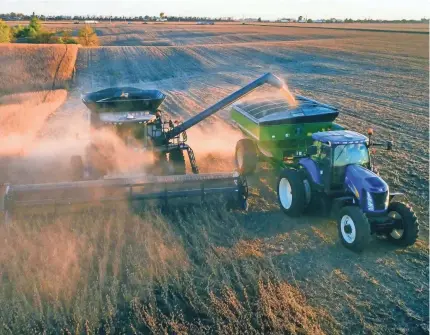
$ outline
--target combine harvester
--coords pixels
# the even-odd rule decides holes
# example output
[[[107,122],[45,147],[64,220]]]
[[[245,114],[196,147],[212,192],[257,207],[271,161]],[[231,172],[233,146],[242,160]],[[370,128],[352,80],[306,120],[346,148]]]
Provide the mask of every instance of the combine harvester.
[[[227,196],[229,206],[247,209],[248,189],[246,179],[237,172],[228,173],[200,174],[193,151],[186,143],[187,138],[186,131],[190,128],[264,84],[268,84],[283,90],[285,84],[274,75],[268,73],[235,92],[193,117],[180,124],[162,120],[162,113],[158,108],[166,96],[158,90],[142,90],[134,88],[112,88],[84,95],[82,99],[90,111],[90,126],[95,129],[110,128],[127,144],[138,145],[133,149],[151,151],[155,157],[151,175],[143,174],[136,176],[112,176],[114,168],[109,162],[109,157],[102,157],[97,144],[90,139],[84,157],[74,156],[70,159],[73,173],[73,182],[20,185],[0,185],[0,211],[7,223],[14,214],[38,212],[46,213],[51,206],[55,212],[61,209],[72,210],[79,208],[84,204],[99,204],[111,201],[123,201],[127,202],[150,199],[160,199],[166,202],[171,198],[199,196],[203,199],[209,194],[223,194]],[[185,174],[186,170],[184,151],[187,153],[193,174]]]
[[[418,236],[419,226],[417,218],[409,205],[397,200],[401,194],[390,192],[387,183],[378,175],[371,156],[371,148],[377,146],[385,146],[387,150],[392,150],[392,143],[379,144],[372,141],[373,129],[368,130],[369,137],[345,129],[334,122],[338,115],[336,108],[301,96],[296,96],[297,106],[292,107],[283,99],[255,99],[233,105],[232,118],[247,138],[239,141],[236,146],[236,164],[240,173],[247,175],[254,173],[259,161],[269,162],[279,173],[277,188],[279,205],[288,216],[297,217],[309,210],[322,207],[334,212],[337,217],[339,238],[346,247],[356,251],[364,250],[372,234],[384,235],[389,240],[398,245],[407,246],[414,244]]]

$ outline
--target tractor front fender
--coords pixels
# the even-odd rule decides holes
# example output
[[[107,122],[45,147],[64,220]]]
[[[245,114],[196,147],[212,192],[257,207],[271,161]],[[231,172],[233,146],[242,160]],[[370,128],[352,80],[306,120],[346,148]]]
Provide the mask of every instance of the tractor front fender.
[[[343,207],[348,206],[359,206],[359,203],[357,199],[352,195],[347,195],[349,196],[338,197],[340,198],[334,198],[332,204],[332,210],[336,212],[334,213],[338,213]]]
[[[317,166],[315,162],[310,158],[300,158],[299,163],[306,173],[312,183],[316,184],[321,185],[321,178],[320,171]]]

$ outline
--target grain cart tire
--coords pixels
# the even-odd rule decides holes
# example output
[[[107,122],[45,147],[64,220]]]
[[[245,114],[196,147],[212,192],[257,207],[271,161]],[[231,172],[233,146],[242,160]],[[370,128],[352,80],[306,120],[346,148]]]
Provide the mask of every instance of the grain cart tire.
[[[371,228],[368,220],[366,216],[360,208],[356,206],[346,206],[339,211],[337,223],[338,223],[338,233],[343,245],[347,248],[356,252],[362,251],[368,244],[370,240],[371,234]]]
[[[305,192],[305,187],[303,182],[303,178],[299,171],[291,169],[284,169],[281,173],[278,182],[277,192],[278,194],[278,199],[280,206],[284,213],[292,217],[296,217],[301,215],[304,211],[306,205]]]
[[[75,155],[71,157],[70,161],[71,171],[71,175],[72,181],[79,181],[84,179],[84,166],[83,162],[82,157],[78,155]]]
[[[412,208],[408,205],[404,203],[400,202],[391,202],[388,207],[388,216],[394,220],[395,220],[399,227],[394,228],[391,232],[386,235],[389,241],[400,246],[408,246],[413,245],[416,241],[418,237],[419,231],[419,223],[417,218]]]
[[[235,158],[236,166],[239,172],[244,176],[252,174],[255,170],[257,165],[258,160],[257,149],[253,141],[248,139],[241,139],[236,143]]]

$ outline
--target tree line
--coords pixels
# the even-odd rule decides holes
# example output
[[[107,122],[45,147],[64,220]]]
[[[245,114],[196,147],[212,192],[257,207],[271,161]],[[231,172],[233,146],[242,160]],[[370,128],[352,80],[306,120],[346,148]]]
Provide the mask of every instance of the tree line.
[[[219,18],[202,17],[194,16],[165,16],[164,13],[160,13],[160,16],[151,16],[147,15],[143,16],[113,16],[91,15],[72,16],[60,15],[55,16],[35,15],[34,13],[31,15],[27,15],[20,13],[13,13],[0,14],[0,19],[11,21],[30,20],[33,16],[37,16],[40,20],[45,21],[83,21],[87,20],[104,21],[156,21],[162,18],[166,19],[168,21],[213,21],[224,22],[233,21],[233,18],[229,17]]]
[[[58,32],[54,32],[44,29],[39,18],[32,16],[29,23],[27,26],[18,25],[13,27],[8,26],[1,18],[0,21],[0,43],[20,42],[31,43],[56,44],[80,44],[86,46],[96,46],[100,44],[96,33],[89,25],[86,25],[79,30],[76,37],[73,37],[71,30],[65,30]]]

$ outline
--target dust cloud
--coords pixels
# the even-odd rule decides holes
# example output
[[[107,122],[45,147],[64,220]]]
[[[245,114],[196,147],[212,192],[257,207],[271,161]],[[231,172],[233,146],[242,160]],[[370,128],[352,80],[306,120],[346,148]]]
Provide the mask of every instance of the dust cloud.
[[[50,115],[54,113],[65,101],[67,97],[67,91],[63,90],[57,90],[48,92],[44,91],[11,95],[0,98],[0,135],[1,137],[0,156],[26,155],[35,144],[34,140]]]
[[[112,129],[91,130],[88,120],[88,115],[79,101],[67,100],[67,91],[62,90],[15,94],[0,98],[0,182],[25,183],[53,182],[71,180],[71,169],[70,160],[73,155],[78,155],[83,157],[87,154],[90,141],[96,146],[96,155],[95,164],[105,169],[109,173],[143,173],[146,167],[153,162],[152,153],[144,152],[138,152],[127,146],[115,133]]]
[[[195,154],[199,168],[201,172],[229,172],[235,170],[234,157],[236,144],[243,136],[240,131],[227,123],[219,119],[217,119],[211,122],[206,122],[203,126],[194,127],[187,131],[188,137],[188,143],[193,150]]]
[[[298,102],[294,94],[290,89],[287,83],[284,80],[284,86],[280,89],[274,88],[273,86],[267,85],[263,86],[252,92],[248,95],[242,99],[239,100],[242,102],[248,101],[269,100],[280,99],[285,100],[292,109],[298,107]]]

